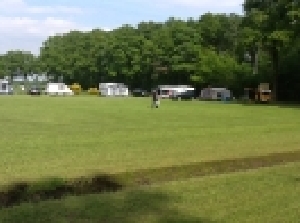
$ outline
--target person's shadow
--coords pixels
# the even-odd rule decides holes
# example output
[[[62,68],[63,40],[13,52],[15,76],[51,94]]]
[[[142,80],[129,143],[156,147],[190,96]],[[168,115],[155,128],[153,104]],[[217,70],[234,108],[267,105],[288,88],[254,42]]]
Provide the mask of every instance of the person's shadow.
[[[59,200],[28,204],[4,209],[0,210],[0,222],[4,223],[33,222],[46,222],[50,223],[65,222],[72,222],[77,223],[81,222],[114,223],[131,223],[142,222],[169,223],[193,223],[212,222],[210,220],[192,216],[177,209],[175,205],[172,204],[172,200],[178,200],[178,198],[174,199],[173,195],[168,195],[161,192],[155,192],[144,189],[140,189],[136,191],[129,190],[113,194],[111,193],[99,195],[73,196],[61,201]]]

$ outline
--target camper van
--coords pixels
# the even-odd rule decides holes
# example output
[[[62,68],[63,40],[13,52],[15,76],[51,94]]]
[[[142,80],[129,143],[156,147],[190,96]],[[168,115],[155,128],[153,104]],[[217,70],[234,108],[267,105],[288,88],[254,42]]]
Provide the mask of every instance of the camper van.
[[[115,96],[115,97],[119,96],[123,97],[128,96],[129,92],[128,88],[125,84],[121,83],[100,83],[99,85],[99,89],[101,96]]]
[[[13,88],[9,81],[7,80],[0,80],[0,94],[3,95],[12,95],[13,93]]]

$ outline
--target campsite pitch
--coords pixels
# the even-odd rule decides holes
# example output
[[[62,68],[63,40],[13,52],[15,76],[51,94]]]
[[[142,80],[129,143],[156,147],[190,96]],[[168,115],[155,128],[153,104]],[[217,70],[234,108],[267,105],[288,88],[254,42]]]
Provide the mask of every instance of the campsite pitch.
[[[75,177],[97,172],[112,173],[159,167],[165,167],[203,161],[263,155],[270,153],[299,150],[300,136],[300,122],[299,115],[300,109],[259,106],[247,106],[215,103],[162,101],[162,106],[154,112],[149,107],[150,99],[82,97],[43,97],[37,98],[12,96],[14,97],[1,97],[0,121],[3,126],[0,131],[1,136],[0,147],[1,154],[0,159],[0,184],[6,183],[19,179],[34,179],[42,177]]]

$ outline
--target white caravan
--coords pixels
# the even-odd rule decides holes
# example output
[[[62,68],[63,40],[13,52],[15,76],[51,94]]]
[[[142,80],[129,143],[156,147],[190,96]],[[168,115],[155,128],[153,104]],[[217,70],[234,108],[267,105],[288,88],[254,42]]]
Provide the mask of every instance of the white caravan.
[[[196,90],[192,87],[188,85],[159,85],[158,88],[159,94],[161,98],[170,98],[179,94],[183,92],[189,91],[193,91]]]
[[[129,92],[128,88],[125,84],[121,83],[100,83],[99,86],[100,95],[103,96],[119,96],[123,97],[128,96]]]
[[[227,98],[225,99],[231,98],[231,94],[230,90],[229,90],[225,88],[203,88],[205,89],[201,90],[201,99],[216,100],[221,100]]]
[[[13,93],[13,88],[11,84],[10,84],[8,80],[0,80],[0,94],[3,95],[12,95]]]
[[[52,96],[53,95],[57,95],[61,96],[68,95],[74,95],[73,91],[66,85],[63,83],[48,83],[46,89],[45,93],[48,95]]]

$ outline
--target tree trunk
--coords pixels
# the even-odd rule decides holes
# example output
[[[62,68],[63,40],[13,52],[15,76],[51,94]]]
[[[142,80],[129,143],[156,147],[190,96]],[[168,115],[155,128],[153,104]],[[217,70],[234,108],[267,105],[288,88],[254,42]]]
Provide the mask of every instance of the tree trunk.
[[[273,101],[277,101],[278,80],[279,70],[279,52],[275,44],[274,45],[272,48],[271,55],[273,68],[272,81],[272,99]]]

